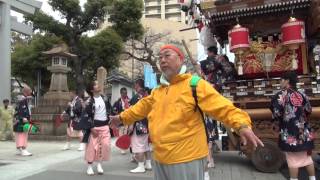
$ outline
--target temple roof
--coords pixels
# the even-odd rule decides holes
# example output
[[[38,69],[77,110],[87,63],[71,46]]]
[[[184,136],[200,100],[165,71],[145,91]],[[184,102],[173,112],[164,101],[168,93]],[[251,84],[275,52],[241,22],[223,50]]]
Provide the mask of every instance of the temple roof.
[[[54,55],[59,55],[69,57],[76,57],[78,56],[69,52],[69,47],[64,43],[60,43],[62,44],[53,45],[55,46],[51,49],[47,51],[41,52],[44,54],[53,56]]]
[[[127,85],[128,86],[132,86],[132,79],[131,79],[125,74],[121,72],[116,69],[115,69],[111,71],[109,75],[108,73],[107,79],[106,79],[108,83],[112,83],[115,82]]]
[[[306,22],[306,33],[308,38],[314,37],[318,32],[320,25],[320,16],[317,10],[320,10],[320,4],[318,0],[239,0],[231,2],[228,0],[208,0],[200,3],[202,13],[208,21],[212,33],[217,36],[220,44],[228,40],[228,36],[227,32],[238,23],[245,27],[249,28],[250,32],[250,36],[265,36],[279,34],[281,29],[282,24],[288,21],[289,17],[292,15],[298,19]]]
[[[221,1],[206,1],[201,3],[201,9],[205,12],[207,17],[211,18],[212,22],[217,22],[229,20],[244,17],[254,16],[258,15],[275,13],[284,12],[288,13],[292,10],[297,11],[295,10],[303,9],[307,8],[311,6],[311,0],[239,0],[241,1],[226,3],[228,4],[219,4],[216,2],[223,2]]]

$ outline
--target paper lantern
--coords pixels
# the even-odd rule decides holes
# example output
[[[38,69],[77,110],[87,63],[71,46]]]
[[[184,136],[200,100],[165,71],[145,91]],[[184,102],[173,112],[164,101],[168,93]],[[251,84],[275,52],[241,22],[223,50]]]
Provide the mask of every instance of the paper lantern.
[[[230,51],[236,54],[237,55],[238,63],[238,74],[241,75],[243,74],[243,66],[242,68],[243,62],[241,61],[241,57],[244,51],[248,50],[250,46],[249,41],[249,32],[248,28],[243,27],[238,24],[239,25],[234,26],[228,33],[229,42],[230,46]]]
[[[239,25],[236,25],[235,27],[228,32],[229,41],[230,47],[230,51],[236,53],[240,51],[243,51],[249,49],[250,46],[249,41],[249,32],[248,28],[243,27]]]
[[[288,47],[293,52],[292,59],[292,69],[294,70],[298,68],[298,64],[297,57],[295,50],[299,48],[300,44],[305,43],[305,27],[304,22],[291,17],[287,23],[283,24],[281,28],[282,34],[282,43],[283,45]]]
[[[298,49],[300,44],[305,43],[305,25],[303,21],[298,20],[295,18],[290,18],[288,22],[282,25],[281,29],[282,33],[282,42],[284,46],[288,46],[290,50],[291,49]]]

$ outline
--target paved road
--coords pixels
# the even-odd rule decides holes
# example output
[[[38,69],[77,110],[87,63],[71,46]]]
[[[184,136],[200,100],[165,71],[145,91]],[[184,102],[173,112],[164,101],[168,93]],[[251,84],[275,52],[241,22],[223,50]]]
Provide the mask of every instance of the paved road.
[[[20,179],[27,180],[81,180],[89,179],[85,173],[86,167],[83,157],[83,152],[76,151],[77,147],[77,143],[75,141],[73,150],[63,151],[60,150],[63,145],[63,142],[45,142],[35,141],[30,143],[30,151],[34,153],[34,155],[30,157],[15,156],[14,143],[12,142],[0,142],[0,180],[16,180]],[[215,154],[216,160],[216,168],[210,170],[211,180],[237,180],[241,179],[248,180],[285,180],[285,178],[279,173],[272,174],[260,173],[253,168],[249,160],[244,157],[240,157],[237,152],[224,152]],[[129,155],[122,156],[117,149],[113,147],[112,156],[112,160],[103,164],[105,175],[96,175],[90,178],[90,180],[151,180],[153,179],[153,172],[149,172],[142,174],[132,174],[127,171],[137,166],[133,163],[129,163]]]

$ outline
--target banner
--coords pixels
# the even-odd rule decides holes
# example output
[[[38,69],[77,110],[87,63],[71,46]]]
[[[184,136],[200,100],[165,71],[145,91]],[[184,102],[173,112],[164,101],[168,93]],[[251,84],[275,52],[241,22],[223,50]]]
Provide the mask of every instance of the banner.
[[[152,89],[156,87],[157,87],[157,82],[156,75],[153,71],[152,67],[149,65],[144,65],[144,77],[145,87],[150,88],[148,89]]]

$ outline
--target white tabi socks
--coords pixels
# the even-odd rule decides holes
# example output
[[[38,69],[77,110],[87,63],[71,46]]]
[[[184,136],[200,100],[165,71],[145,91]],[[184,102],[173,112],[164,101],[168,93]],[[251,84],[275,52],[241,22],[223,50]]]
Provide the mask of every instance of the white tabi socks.
[[[204,180],[210,180],[209,172],[207,171],[205,171],[204,174]]]
[[[87,175],[91,176],[94,175],[94,172],[91,164],[88,164]]]
[[[316,177],[314,176],[309,176],[309,180],[316,180]]]
[[[83,143],[80,143],[78,150],[79,151],[81,151],[85,150],[85,145],[87,144]]]
[[[145,173],[146,171],[144,164],[144,162],[138,162],[138,167],[132,170],[130,170],[130,173]]]
[[[146,160],[145,167],[146,170],[152,170],[151,160]]]
[[[105,172],[104,171],[102,167],[101,163],[98,163],[97,166],[97,171],[99,175],[101,175]]]

